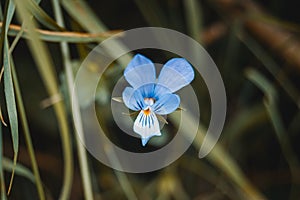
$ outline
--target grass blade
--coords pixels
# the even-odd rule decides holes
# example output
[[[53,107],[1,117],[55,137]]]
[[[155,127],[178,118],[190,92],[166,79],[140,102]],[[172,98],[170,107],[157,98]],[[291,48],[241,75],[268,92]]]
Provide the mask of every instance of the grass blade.
[[[10,61],[10,57],[8,47],[8,42],[6,37],[4,44],[4,85],[5,97],[10,126],[13,144],[14,156],[14,162],[16,165],[19,146],[18,121],[17,112],[15,99],[14,88],[12,78],[11,68]],[[9,186],[8,193],[8,195],[11,189],[13,178],[14,172],[13,170],[11,181]]]
[[[4,86],[5,98],[11,132],[13,146],[14,156],[13,161],[14,159],[14,164],[16,165],[19,146],[18,120],[17,113],[15,98],[14,89],[12,78],[11,68],[10,61],[10,54],[8,48],[8,43],[7,34],[8,28],[14,14],[15,8],[15,6],[12,1],[7,1],[6,4],[4,20],[4,28],[1,33],[1,42],[2,40],[1,46],[1,50],[2,50],[4,51],[0,53],[2,54],[3,52],[3,60],[2,59],[1,62],[1,66],[3,61],[4,72]],[[12,173],[8,190],[8,194],[9,194],[12,186],[14,174],[14,170],[12,170]],[[2,48],[2,44],[3,44],[3,50]]]
[[[12,18],[15,8],[14,4],[9,0],[7,0],[5,6],[5,10],[3,22],[4,32],[3,30],[1,31],[0,46],[0,64],[1,68],[3,65],[3,61],[4,57],[2,57],[3,53],[5,39],[7,36],[8,28],[10,23],[12,19]]]
[[[290,199],[296,199],[299,195],[299,188],[296,188],[296,184],[297,186],[299,177],[298,174],[298,169],[300,165],[299,161],[296,154],[293,150],[292,146],[288,137],[288,135],[283,123],[280,113],[277,107],[277,91],[273,86],[262,74],[257,71],[253,69],[247,69],[246,74],[247,78],[255,84],[259,88],[263,91],[266,97],[264,103],[270,118],[271,123],[272,123],[279,143],[283,154],[289,166],[291,174],[293,186],[292,186]]]
[[[28,42],[30,49],[35,60],[43,81],[50,96],[56,95],[60,94],[58,87],[58,83],[56,75],[54,69],[53,63],[46,48],[45,44],[40,41],[37,32],[35,31],[36,25],[34,20],[28,20],[27,23],[28,33],[31,39]],[[72,148],[71,143],[67,118],[64,103],[61,101],[53,105],[54,109],[57,119],[62,140],[62,146],[65,166],[64,167],[64,172],[63,185],[61,190],[60,199],[69,199],[71,189],[72,185],[73,173],[73,165]],[[23,20],[30,19],[30,14],[27,7],[28,3],[28,0],[22,1],[15,1],[17,8],[19,20],[22,22]]]
[[[28,179],[32,182],[35,183],[35,178],[31,171],[26,167],[18,163],[15,166],[13,161],[7,158],[3,157],[2,163],[4,171],[13,172],[11,171],[15,170],[15,174],[19,175],[20,176],[24,177]]]
[[[285,74],[281,69],[280,67],[264,49],[260,46],[258,42],[257,42],[249,35],[245,33],[241,33],[243,34],[238,35],[240,40],[244,43],[255,56],[262,62],[265,67],[276,79],[281,86],[295,103],[298,107],[299,109],[300,107],[300,96],[297,89],[291,82]]]
[[[3,158],[3,144],[2,137],[3,139],[2,129],[2,125],[0,122],[0,185],[1,189],[0,187],[1,195],[1,200],[5,200],[7,199],[6,194],[5,183],[3,169],[3,164],[2,166]]]
[[[74,102],[72,111],[73,111],[73,123],[78,125],[76,126],[81,128],[74,129],[80,133],[75,132],[75,136],[77,144],[78,154],[81,173],[82,180],[83,184],[84,194],[86,200],[92,200],[93,198],[93,193],[92,188],[91,179],[87,157],[87,155],[85,147],[81,142],[78,134],[83,135],[83,130],[81,122],[80,109],[79,105],[76,100],[73,99],[73,103]],[[60,47],[61,47],[62,55],[64,62],[65,71],[67,80],[68,92],[69,97],[72,97],[73,90],[74,84],[74,80],[72,66],[68,44],[65,42],[61,42]],[[58,23],[59,23],[63,28],[64,26],[63,18],[60,6],[58,0],[53,0],[53,5],[54,9],[55,17]],[[72,102],[70,102],[70,105],[72,105]],[[74,98],[76,98],[76,94]],[[68,99],[71,100],[71,98]]]
[[[200,34],[202,31],[202,8],[201,10],[200,2],[196,0],[185,0],[187,1],[183,1],[185,9],[186,20],[187,26],[189,33],[189,35],[193,37],[195,40],[200,42]]]
[[[160,6],[154,1],[149,1],[135,0],[135,3],[138,7],[145,19],[148,23],[151,26],[164,27],[168,27],[169,22],[166,19],[164,12]]]
[[[108,30],[105,26],[97,17],[86,3],[86,1],[79,0],[75,1],[69,0],[68,0],[61,1],[62,4],[68,13],[84,28],[89,32],[91,33],[95,33],[104,32]],[[113,49],[126,49],[126,47],[120,43],[116,42],[111,42],[110,44],[110,48],[105,49],[112,55],[114,55],[114,53]],[[118,59],[118,61],[122,67],[123,65],[124,69],[130,61],[132,57],[131,55],[127,54]]]
[[[237,185],[239,189],[243,192],[243,199],[252,200],[254,199],[261,200],[267,199],[251,184],[237,164],[233,159],[222,147],[219,143],[217,143],[212,150],[207,156],[207,159],[216,167],[227,176],[229,180],[230,180]],[[193,143],[196,149],[200,149],[206,133],[205,128],[201,125],[199,125],[198,131]],[[192,115],[186,115],[187,120],[189,123],[184,126],[184,133],[186,137],[190,139],[190,127],[195,126],[195,124],[199,124],[197,123]],[[170,115],[170,120],[175,123],[179,124],[181,120],[180,115]],[[236,199],[242,199],[241,198]]]
[[[3,16],[2,5],[0,3],[0,20],[3,21]]]
[[[50,42],[60,42],[79,43],[83,43],[100,42],[112,36],[121,32],[121,30],[117,30],[98,33],[94,33],[72,32],[61,32],[45,30],[40,29],[36,29],[39,35],[39,39]],[[16,25],[11,25],[10,24],[9,29],[7,34],[10,36],[16,36],[21,32],[23,31],[22,36],[24,38],[29,39],[29,36],[27,31],[21,28],[23,27]],[[2,30],[3,24],[4,23],[0,22],[0,30]]]
[[[55,20],[54,20],[42,9],[40,7],[35,1],[31,0],[28,1],[28,6],[29,10],[31,13],[35,18],[37,20],[44,25],[49,28],[54,30],[58,30],[62,31],[65,30],[65,29],[58,25]]]
[[[12,73],[13,81],[15,88],[17,104],[19,110],[21,122],[23,129],[26,143],[28,150],[29,155],[31,162],[32,167],[36,182],[36,185],[38,193],[40,200],[44,200],[45,198],[45,194],[43,188],[42,182],[40,176],[38,167],[37,162],[35,156],[34,150],[31,137],[30,134],[28,123],[24,106],[18,81],[17,74],[15,70],[14,64],[12,60],[11,61]]]

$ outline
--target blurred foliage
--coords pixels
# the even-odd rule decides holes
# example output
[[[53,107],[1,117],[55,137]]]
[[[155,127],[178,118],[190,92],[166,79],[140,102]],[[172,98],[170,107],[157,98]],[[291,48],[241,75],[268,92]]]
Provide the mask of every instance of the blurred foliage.
[[[50,1],[26,0],[0,0],[0,11],[1,96],[0,155],[0,182],[1,200],[8,199],[251,199],[287,199],[296,200],[300,198],[300,170],[299,166],[300,116],[300,53],[300,15],[298,11],[299,6],[297,1],[212,0],[163,0],[136,1],[54,0]],[[197,74],[192,86],[197,92],[201,114],[201,123],[195,121],[191,115],[188,122],[199,125],[198,134],[193,144],[181,158],[162,170],[143,174],[131,174],[115,171],[102,164],[89,154],[81,144],[73,126],[82,122],[72,119],[72,112],[78,112],[80,104],[71,111],[70,96],[76,72],[88,53],[100,42],[121,31],[146,26],[155,26],[169,28],[187,34],[202,44],[219,67],[226,88],[228,103],[227,119],[219,142],[208,156],[198,160],[198,152],[210,119],[210,102],[209,95],[201,74]],[[136,152],[149,152],[160,148],[172,139],[180,121],[180,115],[175,113],[169,116],[170,122],[164,129],[166,134],[162,137],[153,139],[146,148],[141,147],[139,139],[123,133],[114,122],[111,111],[111,93],[132,55],[124,55],[107,69],[97,88],[96,103],[99,121],[108,132],[107,136],[116,144],[125,149]],[[143,49],[131,53],[141,53],[158,63],[164,63],[170,58],[177,55],[154,49]],[[94,100],[86,98],[85,91],[81,95],[86,105]],[[88,86],[90,76],[86,75],[86,83]],[[117,42],[113,48],[121,48]],[[183,129],[188,133],[188,124]],[[93,74],[93,65],[89,71]]]

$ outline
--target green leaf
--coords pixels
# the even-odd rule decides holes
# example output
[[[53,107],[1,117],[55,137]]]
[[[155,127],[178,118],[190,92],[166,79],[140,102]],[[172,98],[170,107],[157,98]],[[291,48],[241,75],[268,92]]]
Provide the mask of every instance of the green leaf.
[[[8,0],[5,8],[4,25],[4,31],[2,31],[1,35],[1,39],[2,43],[1,44],[1,56],[3,52],[3,60],[0,61],[2,62],[3,61],[4,71],[4,86],[5,98],[7,109],[9,120],[13,145],[14,157],[14,163],[16,164],[18,152],[19,145],[18,122],[17,112],[13,85],[11,69],[10,62],[10,57],[8,44],[7,33],[9,26],[10,23],[14,14],[15,8],[15,6],[12,1]],[[14,175],[14,171],[13,169],[10,182],[8,192],[8,194],[10,190],[12,185]],[[3,44],[3,48],[2,50],[2,46]]]
[[[27,20],[26,24],[29,36],[30,36],[31,40],[28,40],[29,47],[31,51],[32,55],[35,60],[42,79],[50,96],[59,95],[61,94],[58,90],[58,83],[53,63],[48,50],[46,46],[43,42],[39,40],[38,34],[36,31],[36,25],[35,20]],[[61,192],[59,199],[69,199],[71,189],[72,185],[73,175],[73,160],[72,149],[69,131],[67,116],[65,111],[65,107],[64,102],[60,101],[53,105],[60,131],[62,140],[62,147],[64,159],[64,174],[62,187]],[[29,0],[24,0],[20,1],[16,1],[19,20],[21,23],[25,21],[23,20],[30,19],[31,15],[28,11]]]
[[[36,29],[39,35],[38,34],[39,39],[46,41],[53,42],[60,42],[79,43],[83,43],[100,42],[114,35],[119,33],[121,32],[117,30],[115,31],[111,31],[99,33],[89,34],[91,33],[73,32],[61,32]],[[29,37],[28,32],[20,27],[21,26],[12,25],[8,31],[7,35],[12,36],[16,36],[22,31],[23,31],[22,36],[24,38],[29,39]],[[1,27],[1,21],[0,24],[0,30],[2,30]],[[122,35],[123,34],[119,34],[121,38]]]
[[[40,7],[36,1],[31,0],[29,1],[28,2],[28,8],[31,13],[35,18],[36,19],[41,23],[47,27],[54,30],[58,30],[62,31],[65,30],[65,29],[58,25],[55,20],[54,20],[42,9]]]
[[[11,69],[10,60],[10,56],[8,50],[8,42],[6,37],[4,44],[4,86],[5,96],[10,125],[13,143],[13,145],[14,153],[17,154],[18,152],[19,141],[18,134],[18,122],[16,105],[15,98],[14,89],[12,79]]]
[[[10,63],[10,57],[8,47],[8,43],[7,38],[5,38],[4,45],[4,87],[5,97],[10,126],[13,145],[14,157],[14,162],[16,163],[18,153],[19,143],[18,122],[17,112],[15,99],[14,88],[12,80],[11,68]],[[11,184],[13,180],[13,175],[12,173]],[[9,192],[10,190],[11,186],[10,188],[9,186]]]
[[[0,66],[4,65],[3,64],[3,60],[4,58],[2,57],[3,53],[3,49],[5,38],[7,37],[7,33],[8,31],[9,25],[12,19],[14,11],[15,11],[15,6],[12,1],[8,0],[6,3],[5,8],[5,10],[3,22],[4,31],[1,31],[0,44]]]
[[[189,33],[189,35],[193,37],[195,40],[199,41],[200,35],[200,33],[202,29],[202,11],[200,1],[194,0],[186,0],[184,1],[183,1],[185,9],[185,14],[187,19],[186,21]]]
[[[26,143],[28,154],[30,159],[33,172],[36,181],[35,181],[39,197],[40,200],[45,200],[45,194],[43,189],[43,185],[40,176],[37,162],[36,160],[33,146],[28,123],[24,106],[20,89],[18,80],[17,75],[12,57],[11,59],[11,65],[13,82],[15,90],[16,98],[16,102],[18,107],[19,115],[22,127],[23,127],[23,131]]]
[[[3,21],[3,16],[2,5],[0,3],[0,20]]]
[[[279,143],[281,147],[282,152],[289,166],[291,174],[292,179],[292,183],[291,196],[295,197],[299,196],[299,192],[297,176],[300,163],[298,159],[297,155],[293,149],[292,145],[283,121],[279,110],[277,104],[278,95],[276,89],[272,84],[264,75],[257,71],[253,69],[247,69],[246,74],[247,78],[255,84],[258,88],[264,92],[266,98],[264,102],[265,106],[270,118],[270,122],[271,122],[273,126]],[[290,198],[295,199],[297,198]]]
[[[86,1],[80,0],[72,1],[74,0],[63,0],[65,1],[61,1],[61,2],[63,6],[69,14],[71,16],[84,28],[89,32],[91,33],[95,33],[104,32],[108,30],[106,26],[103,24],[101,20],[97,18],[97,17],[92,10],[87,4]],[[110,47],[105,49],[109,54],[113,55],[115,54],[114,49],[126,49],[126,48],[123,44],[116,41],[110,43]],[[132,58],[132,56],[130,55],[125,55],[118,59],[118,63],[125,68]]]
[[[14,169],[16,174],[26,178],[35,183],[35,178],[33,174],[29,169],[24,166],[20,164],[19,163],[15,165],[13,161],[7,158],[3,157],[2,163],[3,167],[3,169],[9,172],[12,172]]]

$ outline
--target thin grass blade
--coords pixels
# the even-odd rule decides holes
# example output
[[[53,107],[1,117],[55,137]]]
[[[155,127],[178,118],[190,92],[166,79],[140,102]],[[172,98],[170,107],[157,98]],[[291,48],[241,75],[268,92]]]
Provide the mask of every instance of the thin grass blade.
[[[75,136],[77,144],[79,164],[80,164],[81,176],[83,184],[84,194],[86,200],[93,200],[93,192],[92,188],[91,177],[89,167],[86,150],[84,145],[81,142],[79,135],[83,135],[82,120],[81,120],[79,103],[78,105],[77,100],[73,101],[73,107],[72,111],[73,115],[73,123],[77,125],[77,130],[75,127],[76,133],[75,131]],[[72,95],[74,87],[74,81],[72,65],[69,48],[67,42],[61,42],[60,44],[64,65],[66,75],[66,79],[68,88],[68,93],[69,97],[68,100],[71,100]],[[58,0],[53,0],[53,6],[56,20],[63,28],[64,26],[63,16],[60,5]],[[69,103],[72,105],[72,102]]]
[[[37,2],[33,1],[34,0],[29,0],[28,2],[28,6],[29,10],[31,13],[35,18],[37,20],[44,25],[49,28],[53,30],[57,30],[64,31],[65,29],[58,25],[55,20],[50,17],[43,9],[41,9]]]
[[[1,34],[1,38],[3,42],[3,56],[4,78],[4,86],[5,98],[11,132],[13,146],[14,156],[13,161],[14,159],[14,164],[16,165],[19,146],[19,142],[18,123],[17,111],[15,99],[14,88],[12,78],[11,68],[10,61],[9,45],[8,43],[7,34],[8,28],[14,14],[15,8],[15,6],[12,1],[7,1],[7,4],[5,12],[4,30]],[[14,171],[13,169],[10,182],[8,190],[8,194],[9,194],[12,186],[14,175]]]
[[[26,167],[18,163],[14,167],[14,162],[11,160],[5,157],[3,157],[2,163],[4,171],[13,172],[11,171],[15,170],[15,174],[16,174],[20,176],[24,177],[28,179],[32,182],[35,183],[35,178],[31,171]]]
[[[0,122],[0,185],[1,189],[0,187],[1,195],[1,200],[5,200],[7,199],[6,195],[5,182],[3,170],[3,164],[2,166],[3,160],[3,144],[2,137],[3,139],[2,129],[2,125]]]
[[[50,96],[56,95],[60,93],[58,87],[58,83],[52,60],[51,59],[46,47],[44,43],[39,40],[38,33],[34,30],[36,30],[36,25],[35,20],[28,20],[27,23],[28,33],[30,36],[31,40],[28,40],[28,43],[33,56],[37,64],[38,69],[41,75],[43,81]],[[59,129],[61,134],[63,154],[64,158],[64,172],[63,183],[59,199],[69,199],[71,189],[72,185],[73,175],[73,162],[72,151],[71,138],[69,132],[67,117],[64,103],[61,101],[53,105],[55,113],[57,118]],[[30,19],[31,17],[27,7],[28,3],[28,0],[20,1],[15,1],[17,6],[18,16],[20,21],[23,22],[24,19]]]
[[[296,154],[293,149],[285,127],[278,108],[277,105],[277,101],[278,95],[276,90],[269,80],[266,79],[262,74],[257,71],[253,69],[247,69],[246,74],[247,78],[255,84],[259,88],[263,91],[266,97],[264,103],[270,118],[270,120],[273,125],[276,135],[284,156],[289,166],[291,174],[293,185],[291,190],[291,194],[290,199],[296,199],[300,195],[299,190],[298,181],[299,177],[298,174],[298,170],[300,163],[298,159]]]

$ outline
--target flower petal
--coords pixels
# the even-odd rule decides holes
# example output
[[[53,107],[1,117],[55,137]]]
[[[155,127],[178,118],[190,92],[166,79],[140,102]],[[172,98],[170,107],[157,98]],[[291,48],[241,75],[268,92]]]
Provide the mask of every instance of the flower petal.
[[[156,74],[155,67],[152,61],[144,56],[140,54],[138,54],[134,56],[134,57],[130,62],[126,68],[124,72],[124,74],[125,78],[132,87],[136,89],[145,84],[154,83],[155,83],[156,79]]]
[[[126,87],[123,92],[122,95],[123,100],[125,104],[128,108],[132,110],[137,111],[141,110],[146,106],[144,102],[144,99],[140,91],[141,90],[135,90],[131,87]]]
[[[146,84],[138,88],[137,90],[139,90],[139,91],[144,98],[150,98],[154,97],[155,84],[153,83],[149,84]]]
[[[154,136],[159,136],[161,135],[160,130],[159,123],[157,118],[154,112],[150,111],[150,113],[146,112],[143,110],[142,110],[137,117],[134,123],[134,127],[133,128],[134,132],[135,132],[141,136],[142,144],[144,146],[145,146],[149,139]]]
[[[165,94],[158,99],[154,104],[152,108],[156,114],[163,115],[169,114],[170,113],[176,110],[179,106],[180,102],[180,98],[179,96],[175,94],[172,94],[168,93],[170,94]]]
[[[186,59],[182,58],[173,58],[166,63],[162,69],[158,78],[158,85],[161,85],[169,89],[172,93],[175,92],[185,86],[189,84],[194,78],[194,71],[192,67],[187,61]]]

